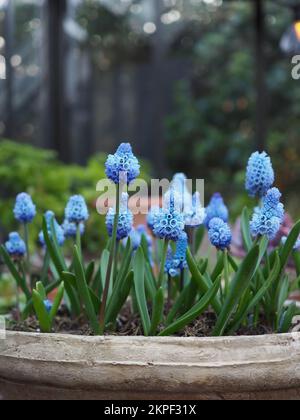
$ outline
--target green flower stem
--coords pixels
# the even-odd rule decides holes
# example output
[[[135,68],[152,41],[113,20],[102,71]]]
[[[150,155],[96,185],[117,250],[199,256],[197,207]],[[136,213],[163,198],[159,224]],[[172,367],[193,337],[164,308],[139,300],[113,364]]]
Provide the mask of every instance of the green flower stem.
[[[47,248],[45,254],[43,268],[41,276],[41,281],[44,286],[47,286],[48,284],[48,274],[50,263],[50,254]]]
[[[29,275],[30,273],[30,257],[29,240],[29,231],[28,224],[26,223],[24,223],[24,237],[26,248],[26,257],[27,271]]]
[[[228,250],[225,250],[224,253],[224,268],[225,286],[225,297],[227,297],[229,291],[230,283],[230,278],[229,263],[228,254]]]
[[[113,279],[114,285],[117,277],[117,275],[118,262],[120,247],[120,241],[117,241],[115,251],[114,265],[113,272]]]
[[[100,320],[100,335],[104,335],[105,325],[105,314],[108,296],[110,285],[111,276],[114,263],[116,263],[117,236],[119,218],[120,208],[120,187],[121,186],[117,185],[116,190],[116,212],[114,222],[113,232],[111,246],[111,250],[107,269],[105,285],[103,293],[102,301],[100,311],[99,322]]]
[[[190,248],[191,250],[193,255],[195,256],[196,252],[196,229],[192,227],[189,227],[187,230],[188,237],[189,241]]]
[[[165,239],[164,242],[162,257],[160,270],[158,282],[158,288],[162,287],[164,280],[165,270],[165,266],[167,258],[168,247],[169,245],[169,241]]]
[[[81,224],[77,223],[76,230],[76,244],[78,249],[79,255],[81,259],[82,263],[83,263],[82,252],[82,247],[81,236],[80,225]]]
[[[168,313],[171,308],[172,294],[172,279],[170,275],[168,275],[168,294],[167,303],[167,307]]]
[[[180,272],[180,291],[182,292],[184,288],[185,284],[185,271],[183,268]]]

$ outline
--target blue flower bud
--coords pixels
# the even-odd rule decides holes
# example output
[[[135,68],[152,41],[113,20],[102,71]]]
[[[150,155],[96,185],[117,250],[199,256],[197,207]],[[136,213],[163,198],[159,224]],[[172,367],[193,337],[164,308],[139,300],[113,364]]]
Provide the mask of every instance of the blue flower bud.
[[[206,209],[206,215],[205,224],[207,228],[209,228],[210,222],[212,219],[217,218],[221,219],[226,223],[228,222],[229,218],[229,212],[220,193],[215,193],[211,199],[210,203]]]
[[[191,208],[185,212],[184,216],[185,220],[185,225],[188,227],[196,228],[202,225],[203,224],[206,217],[206,212],[205,208],[201,206],[201,200],[199,192],[196,192],[193,196]]]
[[[127,143],[122,143],[119,147],[114,155],[109,155],[106,162],[106,174],[108,178],[116,184],[118,184],[122,181],[125,181],[124,176],[128,184],[132,182],[139,176],[140,172],[140,165],[138,160],[133,154],[131,145]]]
[[[249,160],[247,169],[246,182],[246,189],[250,196],[253,197],[257,196],[262,198],[272,186],[274,183],[275,176],[270,157],[264,152],[262,153],[257,152],[253,153]]]
[[[229,225],[219,218],[215,218],[210,221],[209,226],[209,233],[208,231],[210,241],[212,245],[216,247],[216,248],[224,251],[224,250],[229,248],[231,244],[232,238],[232,233]]]
[[[280,192],[277,188],[273,188],[268,191],[266,195],[263,199],[261,208],[256,208],[250,225],[251,232],[254,237],[266,235],[270,240],[274,240],[276,236],[279,231],[284,219],[284,207],[280,200],[282,196]]]
[[[154,235],[161,239],[171,240],[176,242],[180,237],[181,234],[185,227],[183,214],[176,209],[175,203],[174,192],[171,190],[169,207],[164,207],[156,218],[154,226]]]
[[[53,307],[53,303],[49,300],[47,299],[43,301],[47,312],[49,315]]]
[[[63,223],[62,228],[64,232],[65,238],[76,238],[77,232],[77,226],[79,226],[75,223],[71,222],[69,222],[66,218]],[[79,224],[81,236],[83,235],[85,231],[85,227],[84,223],[81,223]]]
[[[169,247],[165,268],[165,272],[169,274],[171,277],[175,277],[179,275],[181,271],[187,268],[187,262],[186,257],[188,246],[188,237],[186,233],[182,232],[176,244],[176,250],[174,256],[171,247]]]
[[[11,257],[18,258],[23,258],[26,253],[26,247],[25,243],[17,232],[10,233],[9,240],[5,243],[5,247],[8,253]]]
[[[87,221],[89,217],[89,214],[87,206],[85,200],[82,196],[78,195],[76,195],[70,198],[65,210],[65,217],[69,222],[79,224],[79,223]]]
[[[64,232],[62,228],[58,223],[55,218],[55,214],[51,211],[46,211],[45,216],[47,227],[48,235],[49,233],[50,238],[52,238],[51,222],[53,219],[54,223],[54,227],[57,239],[59,246],[63,246],[63,245],[65,241],[65,237]],[[46,246],[43,232],[40,232],[39,237],[39,241],[42,246]]]
[[[133,225],[133,216],[132,212],[128,208],[128,194],[123,193],[120,207],[120,211],[117,230],[117,240],[119,241],[128,237],[132,229]],[[106,225],[109,236],[112,237],[115,218],[116,213],[115,209],[111,208],[108,212],[106,218]]]
[[[19,221],[21,223],[31,223],[36,215],[36,207],[33,202],[31,196],[26,193],[22,193],[17,196],[15,205],[14,209],[14,213],[15,219]]]

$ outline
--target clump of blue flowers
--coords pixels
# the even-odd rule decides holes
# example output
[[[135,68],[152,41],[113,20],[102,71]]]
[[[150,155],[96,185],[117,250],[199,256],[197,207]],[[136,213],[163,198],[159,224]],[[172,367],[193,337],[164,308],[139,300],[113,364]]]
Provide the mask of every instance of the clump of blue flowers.
[[[14,232],[9,235],[9,240],[5,243],[5,247],[9,255],[15,259],[18,259],[23,258],[26,253],[26,247],[25,243],[17,232]]]
[[[64,232],[65,238],[70,238],[74,239],[76,238],[78,225],[77,224],[66,219],[65,219],[62,225],[62,228]],[[84,223],[80,223],[79,226],[81,236],[83,235],[85,231],[85,227]]]
[[[218,249],[223,251],[229,248],[231,244],[232,238],[232,233],[229,225],[219,218],[215,218],[210,221],[209,226],[209,230],[208,232],[210,241],[214,247],[215,246]]]
[[[182,271],[188,267],[186,257],[188,246],[188,237],[186,233],[182,232],[176,244],[176,250],[174,255],[171,247],[169,247],[167,257],[165,268],[165,272],[172,277],[178,277]]]
[[[32,199],[29,194],[25,193],[22,193],[17,196],[15,205],[14,210],[14,215],[15,217],[19,222],[24,224],[31,223],[36,215],[36,207],[33,202]]]
[[[270,240],[274,239],[279,231],[284,219],[284,205],[280,201],[282,195],[277,188],[273,188],[268,191],[266,195],[262,200],[262,207],[255,208],[254,214],[252,220],[250,224],[251,232],[254,237],[266,235]]]
[[[206,212],[205,208],[201,206],[201,200],[199,192],[197,192],[193,195],[192,200],[192,204],[189,210],[186,211],[184,217],[185,215],[185,226],[188,227],[192,228],[196,228],[200,226],[204,223],[206,216]]]
[[[50,238],[52,238],[52,233],[51,224],[52,220],[53,220],[56,237],[58,242],[59,246],[63,246],[63,245],[65,241],[65,236],[63,228],[59,225],[55,218],[55,214],[51,211],[47,211],[45,214],[45,218],[47,225],[47,230],[49,234]],[[40,232],[39,237],[39,241],[42,246],[46,245],[44,236],[43,232]]]
[[[250,196],[253,197],[257,196],[261,198],[266,194],[269,189],[273,186],[275,178],[274,171],[272,165],[271,159],[266,152],[260,153],[255,151],[250,158],[248,164],[246,178],[246,189]]]
[[[140,165],[138,160],[133,154],[131,145],[128,143],[122,143],[119,147],[114,155],[109,155],[106,164],[106,174],[109,179],[116,184],[126,181],[128,184],[132,182],[139,176],[140,172]]]
[[[210,224],[210,223],[212,219],[217,218],[221,219],[223,222],[227,223],[229,219],[229,211],[220,193],[215,193],[212,197],[210,202],[207,208],[206,209],[206,213],[205,224],[208,229]]]
[[[118,220],[117,235],[117,241],[120,241],[128,237],[133,227],[133,216],[132,212],[128,209],[128,198],[129,198],[127,193],[123,193],[121,201],[120,212]],[[111,208],[108,212],[106,218],[106,225],[109,236],[112,237],[113,233],[114,224],[116,213],[115,209]]]
[[[87,206],[84,198],[80,195],[75,195],[70,198],[65,210],[65,217],[68,222],[72,223],[79,224],[88,220],[89,216],[89,214]]]
[[[147,217],[147,224],[150,230],[153,232],[157,217],[158,217],[161,211],[161,209],[157,206],[153,206],[149,211]]]

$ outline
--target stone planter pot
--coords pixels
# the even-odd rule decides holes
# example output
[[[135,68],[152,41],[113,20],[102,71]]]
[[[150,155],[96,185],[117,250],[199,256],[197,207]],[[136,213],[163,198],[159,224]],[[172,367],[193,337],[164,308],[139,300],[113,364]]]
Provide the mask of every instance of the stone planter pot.
[[[132,337],[82,337],[63,335],[44,335],[7,332],[7,340],[0,341],[0,394],[3,399],[73,399],[77,400],[92,399],[112,400],[119,399],[173,400],[246,399],[300,399],[300,333],[272,336],[221,338],[154,338]]]

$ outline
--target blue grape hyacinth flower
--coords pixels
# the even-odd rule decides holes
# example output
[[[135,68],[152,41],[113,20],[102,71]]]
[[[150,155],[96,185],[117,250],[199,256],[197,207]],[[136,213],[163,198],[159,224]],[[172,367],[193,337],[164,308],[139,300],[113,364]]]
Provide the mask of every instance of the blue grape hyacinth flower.
[[[47,225],[47,230],[50,237],[51,239],[52,237],[51,222],[53,219],[54,223],[54,227],[57,239],[59,246],[63,246],[63,245],[65,241],[65,236],[63,228],[59,225],[55,218],[55,214],[51,211],[47,211],[45,214],[45,217]],[[39,237],[39,241],[42,246],[46,245],[44,236],[43,232],[40,232]]]
[[[128,199],[129,197],[127,193],[123,193],[122,196],[120,206],[120,211],[117,229],[117,240],[120,241],[128,237],[133,227],[133,216],[132,212],[128,209]],[[106,218],[106,225],[109,236],[112,237],[113,233],[114,223],[116,213],[115,209],[111,208],[108,212]]]
[[[75,239],[77,234],[77,224],[69,221],[66,219],[65,219],[62,225],[62,228],[64,232],[65,238],[70,238]],[[79,225],[81,237],[83,235],[85,231],[85,227],[84,223],[80,223]]]
[[[49,300],[47,299],[43,301],[47,312],[49,315],[53,307],[53,303]]]
[[[26,253],[26,247],[25,243],[17,232],[13,232],[9,234],[9,240],[5,243],[5,247],[9,255],[14,258],[23,258]]]
[[[67,204],[65,211],[65,217],[68,221],[72,223],[79,224],[88,220],[89,216],[88,208],[87,207],[86,202],[83,196],[79,195],[75,195],[70,198]]]
[[[210,202],[207,208],[206,209],[206,213],[205,224],[208,229],[209,227],[211,219],[218,218],[224,221],[222,222],[228,223],[229,217],[229,211],[220,193],[215,193],[212,197]]]
[[[169,247],[165,268],[165,272],[172,277],[176,277],[180,275],[180,272],[188,267],[186,258],[188,246],[188,237],[186,232],[182,232],[176,244],[176,250],[174,256],[171,247]]]
[[[169,207],[165,206],[164,207],[156,218],[153,231],[156,236],[161,239],[171,240],[175,242],[179,240],[181,234],[185,227],[183,214],[177,210],[175,203],[175,198],[173,190],[171,190],[170,197]]]
[[[262,206],[255,209],[253,217],[250,223],[251,232],[254,237],[266,235],[270,240],[274,240],[276,236],[279,231],[284,219],[284,205],[280,201],[282,195],[277,188],[273,188],[268,191],[266,195],[262,201]]]
[[[223,251],[229,248],[231,244],[232,240],[232,233],[229,225],[221,219],[219,218],[215,218],[210,221],[209,226],[209,232],[208,230],[209,237],[211,244],[217,248],[218,249]]]
[[[177,197],[175,197],[175,201],[178,206],[178,210],[184,212],[187,210],[185,209],[190,209],[192,201],[192,195],[188,188],[186,175],[182,173],[178,173],[174,175],[171,185],[171,189],[173,189]],[[165,201],[168,197],[169,200],[169,197],[165,196]]]
[[[149,210],[146,220],[147,218],[147,224],[150,230],[153,232],[156,219],[161,211],[161,210],[158,206],[154,206]]]
[[[249,160],[247,168],[246,181],[246,189],[250,196],[253,197],[257,196],[261,198],[266,194],[269,189],[274,185],[275,176],[270,157],[268,156],[266,152],[260,153],[256,152],[251,155]]]
[[[114,155],[109,155],[106,162],[106,174],[109,179],[116,184],[126,181],[128,185],[135,180],[139,176],[140,172],[140,165],[138,160],[134,154],[133,154],[131,145],[128,143],[122,143],[119,147]]]
[[[185,219],[185,223],[186,227],[195,228],[199,227],[200,226],[204,223],[206,216],[206,210],[201,204],[201,200],[199,192],[197,192],[193,195],[192,200],[192,204],[189,210],[185,211],[184,217]]]
[[[148,233],[146,226],[142,225],[140,225],[135,228],[132,229],[129,235],[129,236],[131,240],[131,244],[134,251],[135,251],[140,247],[142,240],[143,236],[145,237],[148,245],[148,248],[151,250],[153,243],[151,236]],[[124,241],[124,245],[126,246],[128,238],[127,237]]]
[[[30,195],[26,193],[21,193],[16,197],[16,201],[14,209],[14,213],[15,219],[24,224],[27,223],[31,223],[36,215],[36,207],[34,204]]]

